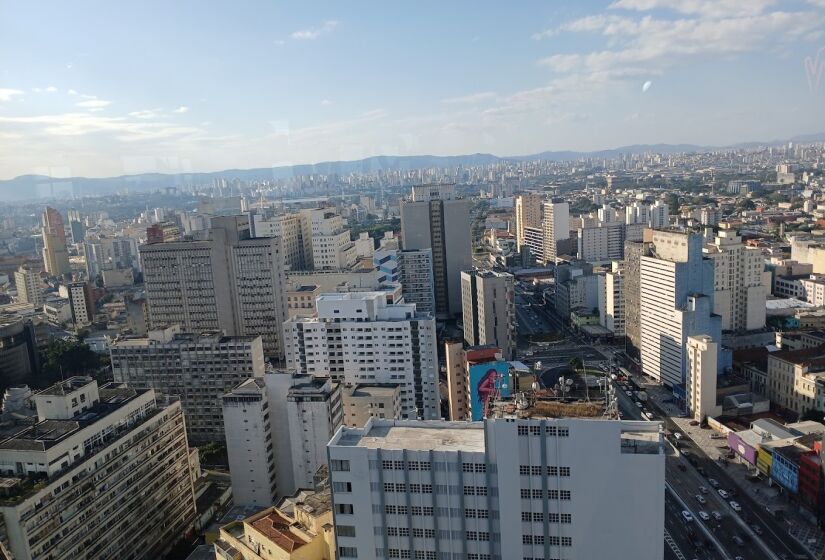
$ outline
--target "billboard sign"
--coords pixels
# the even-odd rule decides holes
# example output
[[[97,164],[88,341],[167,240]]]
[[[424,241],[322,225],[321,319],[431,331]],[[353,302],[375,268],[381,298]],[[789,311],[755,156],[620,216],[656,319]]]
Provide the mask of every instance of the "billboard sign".
[[[472,421],[478,421],[483,419],[486,404],[488,399],[497,392],[503,397],[511,396],[509,373],[509,362],[503,361],[493,361],[470,366],[469,371],[471,398]]]

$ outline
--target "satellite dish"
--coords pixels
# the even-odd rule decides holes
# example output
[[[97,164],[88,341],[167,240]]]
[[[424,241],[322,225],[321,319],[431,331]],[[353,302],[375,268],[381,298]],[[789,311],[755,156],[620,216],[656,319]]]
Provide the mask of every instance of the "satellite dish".
[[[571,386],[574,382],[574,380],[569,378],[565,381],[565,382],[567,386]]]

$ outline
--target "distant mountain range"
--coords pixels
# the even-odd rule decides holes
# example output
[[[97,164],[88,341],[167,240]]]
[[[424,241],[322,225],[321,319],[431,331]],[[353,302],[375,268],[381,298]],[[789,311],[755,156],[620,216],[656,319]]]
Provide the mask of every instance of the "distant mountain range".
[[[127,189],[131,192],[149,192],[171,186],[207,184],[217,178],[236,179],[246,181],[289,178],[296,176],[316,174],[326,175],[333,174],[345,175],[356,172],[372,172],[380,170],[409,170],[436,167],[447,167],[484,165],[509,161],[560,161],[575,160],[583,157],[602,158],[612,158],[624,154],[640,154],[650,152],[663,154],[705,152],[723,149],[744,149],[784,144],[788,142],[805,143],[825,141],[825,132],[798,136],[789,139],[764,142],[750,142],[720,147],[685,144],[639,144],[591,152],[569,151],[547,151],[531,155],[502,157],[491,154],[477,154],[454,156],[376,156],[354,161],[335,161],[312,164],[240,170],[234,169],[212,172],[180,174],[149,173],[103,178],[88,178],[84,177],[56,178],[39,175],[25,175],[6,180],[0,180],[0,201],[15,201],[42,198],[81,196],[109,194]]]

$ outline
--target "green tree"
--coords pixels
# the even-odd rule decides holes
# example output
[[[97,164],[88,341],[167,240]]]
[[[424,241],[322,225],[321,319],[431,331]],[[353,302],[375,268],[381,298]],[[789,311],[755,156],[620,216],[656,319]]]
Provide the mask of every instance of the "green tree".
[[[57,339],[50,341],[43,353],[41,372],[37,385],[46,386],[61,379],[76,375],[86,375],[97,376],[101,367],[105,365],[100,356],[92,351],[88,345],[78,340],[70,340]]]

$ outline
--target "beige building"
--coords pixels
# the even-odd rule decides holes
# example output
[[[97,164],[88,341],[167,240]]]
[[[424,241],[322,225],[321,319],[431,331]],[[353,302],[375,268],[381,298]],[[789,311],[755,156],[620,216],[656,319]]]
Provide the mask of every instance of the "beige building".
[[[314,269],[330,269],[337,270],[349,268],[356,262],[357,258],[356,248],[350,237],[350,230],[346,229],[342,217],[332,208],[320,208],[318,209],[309,209],[301,211],[304,221],[304,236],[309,232],[311,241],[312,263]]]
[[[516,197],[515,204],[516,236],[517,249],[521,250],[522,246],[526,246],[525,233],[525,228],[541,228],[544,197],[543,195],[534,193],[526,193]]]
[[[686,358],[687,364],[686,385],[687,405],[689,413],[698,421],[703,421],[708,417],[713,417],[721,412],[721,407],[717,406],[717,377],[718,343],[714,342],[711,337],[704,335],[688,337],[686,345]]]
[[[556,263],[557,257],[564,251],[560,251],[562,242],[567,241],[570,237],[570,227],[569,204],[559,199],[554,200],[543,203],[543,216],[542,220],[543,236],[543,254],[544,264]]]
[[[464,357],[464,345],[462,341],[447,341],[445,345],[448,400],[449,410],[449,419],[454,421],[461,420],[468,420],[470,416],[469,385],[469,379]]]
[[[258,214],[253,215],[251,224],[254,237],[276,237],[280,239],[286,265],[293,270],[306,270],[312,268],[312,252],[311,237],[304,234],[310,230],[307,224],[307,215],[302,213],[292,213],[276,215],[266,218]]]
[[[59,276],[67,273],[71,273],[71,267],[69,262],[64,225],[62,217],[58,211],[48,206],[42,215],[43,259],[46,272],[53,276]]]
[[[363,427],[369,418],[374,417],[378,418],[395,419],[401,418],[401,390],[398,384],[386,384],[376,385],[362,384],[344,388],[342,395],[344,425],[352,427]]]
[[[17,291],[17,301],[20,303],[28,303],[33,305],[37,308],[43,307],[44,299],[42,285],[39,272],[35,271],[24,265],[15,272],[15,284]]]
[[[336,556],[331,493],[329,487],[319,491],[301,490],[293,497],[287,498],[277,507],[271,507],[249,517],[221,527],[219,539],[214,543],[216,560],[334,560]]]
[[[11,551],[16,560],[108,560],[116,558],[154,559],[163,557],[193,526],[196,512],[184,418],[179,400],[157,397],[152,389],[135,389],[112,383],[100,387],[90,377],[72,377],[34,395],[37,417],[35,424],[6,427],[0,452],[0,474],[4,495],[0,505],[3,544]]]
[[[767,364],[766,395],[772,402],[801,414],[811,409],[825,410],[825,345],[811,348],[776,352],[769,354]]]
[[[321,294],[321,287],[316,285],[299,284],[286,289],[287,307],[287,319],[293,319],[299,317],[312,317],[316,312],[315,300]]]

